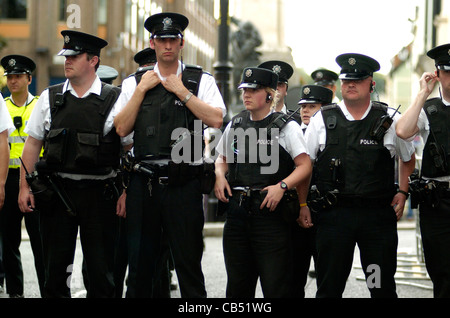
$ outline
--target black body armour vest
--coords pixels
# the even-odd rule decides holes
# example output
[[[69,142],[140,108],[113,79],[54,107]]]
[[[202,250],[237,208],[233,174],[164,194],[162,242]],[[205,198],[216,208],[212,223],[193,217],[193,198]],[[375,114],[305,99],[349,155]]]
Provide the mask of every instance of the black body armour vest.
[[[167,91],[161,83],[154,88],[148,91],[145,96],[140,109],[135,123],[134,132],[134,151],[135,157],[139,160],[153,157],[156,158],[170,158],[171,153],[174,142],[171,137],[174,130],[181,127],[186,128],[191,132],[194,132],[194,120],[197,119],[191,111],[178,99],[176,95]],[[191,66],[186,66],[183,72],[182,79],[184,85],[190,92],[197,96],[199,84],[203,73],[201,67]],[[196,135],[193,133],[187,138],[191,138],[191,146],[194,147]],[[134,75],[138,84],[143,74],[143,73]],[[201,153],[199,158],[191,158],[192,161],[200,160],[203,153]],[[191,149],[192,156],[196,154],[195,150]],[[201,132],[202,144],[204,143],[202,130]]]
[[[314,179],[318,189],[322,193],[338,189],[341,195],[371,198],[385,197],[395,193],[394,182],[394,171],[395,163],[388,149],[381,143],[376,142],[371,136],[371,132],[379,119],[387,113],[387,106],[373,101],[372,107],[367,117],[361,120],[350,121],[346,119],[338,105],[323,106],[322,113],[326,129],[326,146],[316,159]],[[340,160],[340,166],[332,165]]]
[[[450,169],[449,165],[450,161],[450,137],[449,132],[450,112],[450,108],[444,104],[440,98],[434,98],[426,101],[424,107],[430,126],[430,132],[423,151],[422,170],[421,175],[427,177],[432,178],[450,175]]]
[[[120,156],[120,139],[114,128],[105,136],[103,136],[104,124],[115,102],[120,94],[120,88],[102,82],[101,96],[91,94],[84,98],[77,98],[68,91],[62,94],[63,83],[49,87],[49,98],[51,110],[51,127],[45,137],[43,161],[50,170],[57,172],[61,172],[79,174],[104,175],[109,173],[114,169],[118,168]]]
[[[245,110],[233,117],[231,128],[238,130],[240,127],[245,133],[249,133],[244,136],[256,136],[256,141],[249,137],[245,137],[245,161],[239,158],[238,152],[242,147],[235,135],[234,139],[229,138],[227,142],[227,153],[234,153],[234,158],[233,163],[228,163],[228,181],[231,187],[247,187],[260,189],[277,183],[292,173],[293,169],[295,168],[295,164],[289,153],[279,144],[278,140],[266,136],[266,133],[260,133],[260,129],[264,130],[280,116],[288,117],[280,113],[273,113],[261,121],[250,121],[250,111]],[[274,174],[261,174],[261,167],[268,167],[272,165],[271,150],[271,144],[278,148],[279,154],[278,158],[279,163]],[[260,160],[267,155],[271,160],[267,163],[261,162],[266,160]],[[249,132],[250,129],[256,133]],[[239,132],[235,134],[242,136]],[[227,156],[227,161],[231,160]],[[232,134],[227,135],[232,137]]]

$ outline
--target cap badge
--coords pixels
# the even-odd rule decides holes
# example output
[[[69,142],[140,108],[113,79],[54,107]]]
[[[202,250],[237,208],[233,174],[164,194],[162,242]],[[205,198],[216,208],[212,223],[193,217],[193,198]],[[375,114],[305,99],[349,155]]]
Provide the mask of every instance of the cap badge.
[[[318,72],[316,75],[317,80],[318,79],[322,79],[323,77],[323,73],[322,72]]]
[[[15,59],[11,59],[8,61],[8,65],[11,67],[15,66],[16,64],[16,60]]]
[[[67,34],[64,38],[64,41],[66,44],[70,42],[70,38]]]
[[[277,74],[279,74],[281,71],[281,67],[279,65],[275,65],[272,69],[274,73],[275,72]]]
[[[310,93],[310,89],[311,88],[307,87],[306,88],[305,87],[303,91],[304,95],[309,95]]]
[[[164,28],[168,28],[172,27],[172,19],[168,17],[167,17],[163,19],[163,22]]]
[[[353,66],[354,65],[356,64],[356,59],[354,58],[349,58],[348,63]]]
[[[253,70],[249,69],[245,72],[245,76],[249,78],[252,76],[252,71]]]

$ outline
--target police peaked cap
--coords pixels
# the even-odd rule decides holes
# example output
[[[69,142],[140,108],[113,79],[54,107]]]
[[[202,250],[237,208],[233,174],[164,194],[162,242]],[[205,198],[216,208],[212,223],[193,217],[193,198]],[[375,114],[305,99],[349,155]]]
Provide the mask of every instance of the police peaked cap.
[[[255,89],[261,87],[267,87],[271,88],[275,90],[277,89],[278,81],[279,77],[276,73],[270,70],[263,68],[245,68],[242,75],[242,81],[238,88],[251,88]]]
[[[189,21],[187,17],[181,14],[169,12],[163,13],[155,14],[146,19],[144,26],[152,35],[153,38],[155,36],[165,38],[170,38],[182,36],[182,32],[185,30],[189,23]]]
[[[100,56],[101,49],[108,45],[108,42],[98,37],[85,33],[77,31],[71,30],[64,30],[60,32],[64,39],[64,45],[62,50],[57,55],[68,56],[78,55],[84,53],[88,53]]]
[[[374,75],[372,74],[380,69],[380,64],[374,59],[368,56],[360,54],[354,53],[348,53],[346,54],[339,55],[336,59],[337,64],[341,67],[340,75],[339,78],[345,80],[361,80]]]
[[[145,48],[134,55],[134,61],[140,66],[151,63],[156,63],[156,53],[153,49],[149,48]]]
[[[333,91],[325,87],[316,85],[305,85],[302,89],[302,93],[301,98],[298,104],[314,103],[327,104],[331,104],[333,96]]]
[[[317,69],[311,74],[311,78],[312,78],[316,85],[333,85],[338,78],[338,74],[329,70],[325,69]]]
[[[100,65],[97,70],[96,73],[103,82],[111,84],[113,80],[117,78],[118,76],[118,72],[115,68],[108,66],[104,65]]]
[[[436,47],[427,52],[427,54],[430,58],[435,60],[435,64],[437,68],[437,69],[450,70],[450,44],[445,44]]]
[[[268,61],[263,63],[258,66],[260,68],[264,68],[272,71],[279,75],[279,82],[282,82],[288,84],[288,81],[293,74],[294,70],[293,69],[289,64],[282,61],[272,60],[273,61]]]
[[[31,75],[32,72],[36,69],[36,65],[33,60],[25,56],[19,55],[9,55],[1,58],[1,64],[5,71],[3,75],[16,74],[27,74]]]

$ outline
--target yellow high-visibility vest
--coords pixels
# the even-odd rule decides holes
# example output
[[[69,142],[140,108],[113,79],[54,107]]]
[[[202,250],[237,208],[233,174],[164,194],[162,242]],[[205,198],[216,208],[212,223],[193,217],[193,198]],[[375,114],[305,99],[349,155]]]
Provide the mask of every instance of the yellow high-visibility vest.
[[[10,135],[8,139],[10,146],[10,153],[9,168],[20,168],[21,164],[19,157],[21,157],[24,146],[25,141],[28,135],[23,131],[29,119],[33,109],[39,97],[35,96],[30,103],[21,107],[16,106],[12,101],[10,97],[5,97],[5,102],[13,122],[15,117],[22,117],[22,126],[17,129],[12,133]],[[42,156],[43,149],[41,153]]]

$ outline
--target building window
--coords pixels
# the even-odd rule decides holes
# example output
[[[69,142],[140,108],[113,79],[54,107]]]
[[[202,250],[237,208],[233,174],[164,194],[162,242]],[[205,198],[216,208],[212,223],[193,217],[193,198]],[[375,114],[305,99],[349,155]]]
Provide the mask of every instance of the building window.
[[[0,1],[0,19],[26,19],[27,17],[27,0],[4,0]]]
[[[67,7],[67,0],[59,0],[59,13],[58,20],[61,21],[66,21],[67,15],[67,11],[66,13]]]

